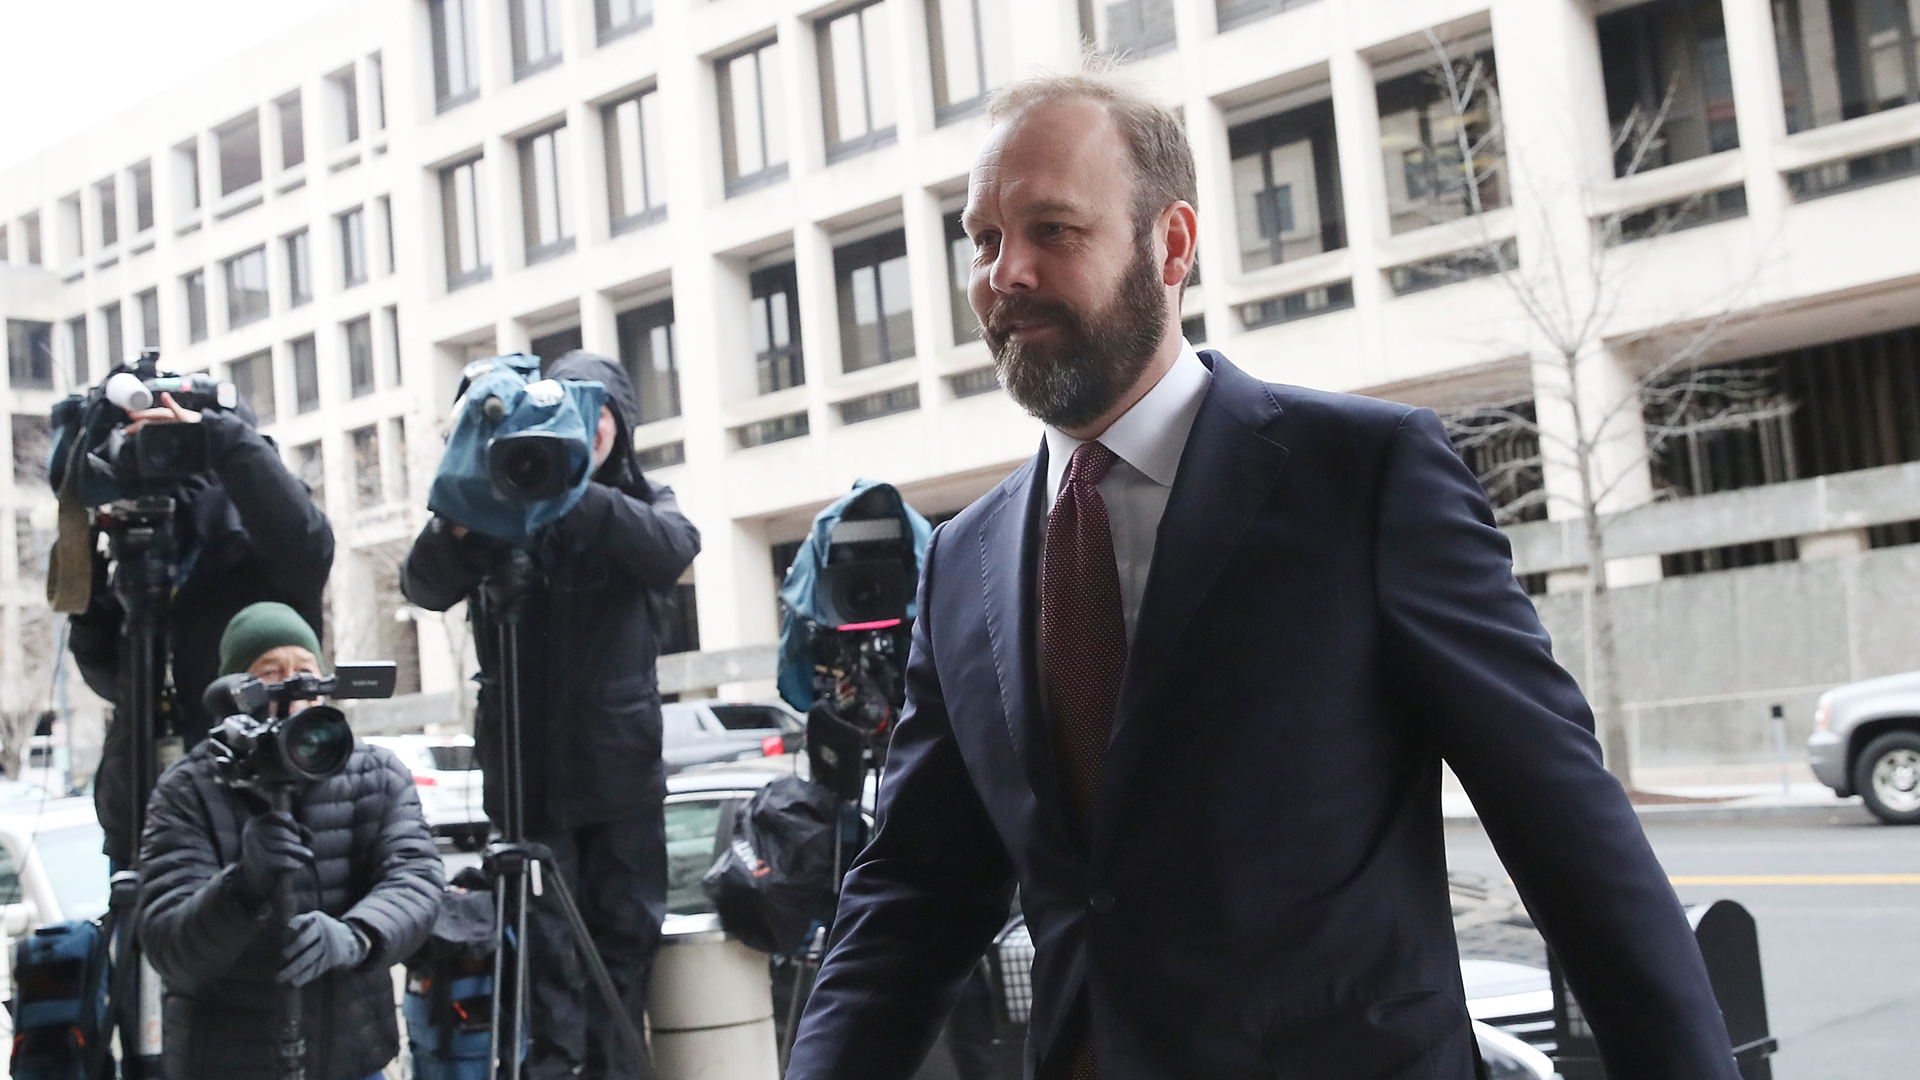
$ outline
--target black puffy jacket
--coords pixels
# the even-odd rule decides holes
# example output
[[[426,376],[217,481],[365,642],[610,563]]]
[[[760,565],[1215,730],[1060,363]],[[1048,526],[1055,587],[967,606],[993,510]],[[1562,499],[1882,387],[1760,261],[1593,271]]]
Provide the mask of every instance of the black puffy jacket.
[[[255,797],[223,788],[207,741],[161,778],[150,801],[142,852],[139,930],[141,945],[166,985],[163,1008],[165,1069],[170,1077],[277,1080],[275,1010],[280,937],[271,921],[271,903],[244,894],[239,863],[242,825],[260,807]],[[373,952],[360,967],[328,973],[302,990],[309,1080],[357,1080],[382,1068],[399,1050],[390,967],[417,949],[431,928],[444,887],[444,868],[423,818],[411,774],[389,750],[360,744],[341,775],[304,789],[293,810],[316,857],[310,873],[295,876],[299,908],[354,920],[368,930]]]
[[[176,489],[176,535],[181,560],[186,563],[167,613],[166,626],[180,713],[177,721],[183,747],[191,748],[204,738],[210,725],[200,702],[205,686],[217,675],[219,642],[231,617],[241,609],[258,601],[280,601],[294,608],[321,635],[323,593],[331,568],[335,542],[325,514],[314,504],[308,486],[288,471],[272,441],[258,433],[246,415],[211,409],[202,416],[209,438],[213,475],[195,477]],[[120,699],[120,636],[124,612],[109,588],[106,556],[95,554],[93,595],[88,610],[71,618],[70,647],[82,676],[93,691],[116,705]],[[123,867],[131,863],[130,733],[116,718],[109,725],[95,785],[95,805],[106,837],[105,852]]]
[[[545,581],[528,600],[521,661],[526,827],[532,833],[628,818],[664,798],[660,701],[654,668],[660,646],[651,592],[673,585],[700,550],[699,532],[680,512],[671,488],[646,480],[633,460],[628,429],[638,412],[627,374],[615,361],[575,351],[547,365],[546,377],[603,382],[620,421],[613,453],[595,474],[578,504],[539,536],[530,552]],[[401,589],[411,602],[437,612],[476,596],[481,580],[502,554],[496,543],[476,534],[456,538],[449,523],[435,517],[420,534],[401,569]],[[489,816],[502,823],[500,658],[493,616],[480,601],[467,605],[482,670],[475,734]]]

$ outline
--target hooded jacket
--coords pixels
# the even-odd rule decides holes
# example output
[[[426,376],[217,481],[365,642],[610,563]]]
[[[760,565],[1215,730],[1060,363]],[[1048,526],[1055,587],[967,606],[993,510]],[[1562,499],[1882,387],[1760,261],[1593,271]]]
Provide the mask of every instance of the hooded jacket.
[[[289,604],[321,635],[323,593],[331,568],[335,542],[327,519],[305,483],[286,469],[272,440],[258,433],[244,404],[238,411],[208,410],[201,416],[208,433],[212,471],[187,480],[175,490],[176,588],[165,622],[179,713],[173,724],[188,750],[205,737],[210,725],[200,702],[204,689],[217,673],[220,638],[233,615],[252,603],[271,600]],[[89,609],[71,617],[69,644],[77,666],[91,690],[116,706],[120,699],[120,642],[124,611],[110,587],[106,555],[93,556],[93,585]],[[95,801],[109,857],[124,867],[132,862],[130,767],[131,741],[128,728],[116,718],[109,726],[95,785]]]
[[[660,645],[654,593],[672,587],[700,550],[699,531],[681,514],[671,488],[647,480],[634,460],[629,431],[639,412],[632,384],[618,362],[576,350],[546,365],[544,377],[601,382],[617,419],[615,445],[574,508],[539,535],[530,551],[541,579],[526,604],[521,665],[525,823],[530,833],[624,819],[663,799],[660,699],[654,669]],[[500,545],[476,533],[456,538],[448,521],[435,517],[420,534],[401,569],[401,589],[412,603],[441,612],[466,598],[482,667],[475,735],[489,817],[503,821],[501,680],[506,659],[499,654],[495,619],[478,587],[503,554]]]

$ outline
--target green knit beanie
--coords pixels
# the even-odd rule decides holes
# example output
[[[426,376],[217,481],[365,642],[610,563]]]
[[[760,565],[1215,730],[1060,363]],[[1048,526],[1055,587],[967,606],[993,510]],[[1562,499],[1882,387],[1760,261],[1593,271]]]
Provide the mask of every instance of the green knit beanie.
[[[301,646],[321,660],[320,644],[312,628],[293,608],[281,602],[258,602],[245,607],[230,620],[223,634],[219,649],[219,675],[245,672],[262,654],[282,646]]]

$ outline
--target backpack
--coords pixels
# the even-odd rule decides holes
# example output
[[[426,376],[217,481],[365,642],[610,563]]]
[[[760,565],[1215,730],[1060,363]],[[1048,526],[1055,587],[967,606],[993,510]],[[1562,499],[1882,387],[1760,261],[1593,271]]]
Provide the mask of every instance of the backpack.
[[[472,869],[462,872],[444,894],[429,938],[407,961],[406,991],[402,1004],[412,1062],[412,1075],[418,1080],[489,1080],[489,1034],[493,989],[493,891],[484,874]]]
[[[726,847],[703,878],[703,890],[713,903],[726,932],[755,950],[778,954],[789,953],[805,945],[813,924],[830,925],[836,908],[838,882],[834,836],[840,804],[825,787],[788,775],[763,786],[734,819]]]
[[[109,1032],[107,1009],[109,965],[108,936],[95,921],[71,921],[39,927],[16,942],[13,960],[14,996],[13,1006],[14,1034],[10,1074],[17,1080],[88,1080],[99,1073]]]

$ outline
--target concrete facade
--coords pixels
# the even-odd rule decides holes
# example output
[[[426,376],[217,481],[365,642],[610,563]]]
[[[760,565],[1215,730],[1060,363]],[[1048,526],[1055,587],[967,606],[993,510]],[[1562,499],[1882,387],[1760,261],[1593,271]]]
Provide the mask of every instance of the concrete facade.
[[[420,524],[454,383],[465,362],[575,330],[584,348],[618,356],[623,315],[671,298],[677,406],[634,432],[705,536],[693,573],[702,653],[662,665],[665,689],[767,693],[766,647],[778,632],[772,552],[859,476],[890,479],[927,513],[957,511],[1033,451],[1039,427],[979,378],[990,357],[957,323],[946,214],[958,208],[985,122],[975,102],[940,102],[939,22],[972,13],[985,84],[1076,65],[1084,31],[1117,48],[1115,26],[1134,18],[1131,78],[1184,113],[1200,171],[1201,278],[1185,301],[1212,346],[1260,377],[1447,408],[1535,393],[1543,429],[1566,435],[1572,421],[1510,284],[1496,276],[1407,289],[1407,270],[1512,240],[1525,273],[1594,261],[1593,219],[1742,187],[1745,213],[1615,248],[1581,400],[1606,409],[1674,342],[1710,318],[1724,322],[1704,360],[1734,359],[1912,324],[1920,303],[1920,175],[1802,199],[1789,181],[1804,171],[1920,143],[1920,104],[1790,133],[1768,0],[1722,2],[1734,147],[1616,179],[1596,20],[1635,5],[1583,0],[1122,0],[884,0],[869,16],[867,95],[890,102],[892,130],[830,144],[825,120],[836,22],[859,5],[798,0],[553,0],[512,8],[550,19],[551,56],[516,38],[507,0],[351,0],[319,20],[0,173],[0,316],[53,326],[52,386],[0,385],[0,418],[41,414],[74,385],[69,319],[88,317],[91,380],[107,370],[104,308],[119,304],[124,353],[138,346],[142,293],[157,289],[159,346],[172,367],[232,373],[234,361],[266,353],[277,416],[264,428],[317,482],[340,541],[329,611],[337,656],[417,652],[422,717],[446,712],[468,663],[458,621],[408,610],[392,590],[393,566]],[[1403,129],[1383,112],[1379,87],[1422,64],[1437,39],[1462,56],[1490,48],[1497,61],[1507,197],[1478,217],[1406,227]],[[1608,577],[1647,619],[1672,618],[1665,598],[1779,579],[1777,600],[1833,607],[1827,579],[1849,565],[1911,571],[1906,554],[1865,552],[1848,535],[1867,521],[1783,510],[1764,538],[1808,535],[1802,554],[1836,557],[1662,583],[1658,555],[1696,547],[1715,505],[1649,505],[1660,527],[1623,529]],[[1259,265],[1242,257],[1250,208],[1236,182],[1235,131],[1303,100],[1328,103],[1341,243]],[[870,328],[835,255],[898,231],[905,261],[859,280],[900,283],[912,323],[887,362],[857,365],[843,327]],[[791,262],[803,380],[762,392],[752,322],[755,272]],[[607,126],[632,94],[655,93],[651,212],[615,216]],[[1552,520],[1514,528],[1522,571],[1577,587],[1577,539],[1564,524],[1579,477],[1550,450],[1545,471]],[[1714,736],[1718,705],[1671,704],[1642,718],[1648,762],[1745,754],[1741,738]],[[737,89],[729,61],[770,40],[765,131],[787,156],[781,169],[741,177]],[[1603,505],[1632,515],[1653,497],[1637,420],[1609,430],[1602,456],[1618,482]],[[1758,584],[1683,609],[1708,624],[1623,621],[1623,640],[1649,642],[1722,633]],[[264,244],[268,312],[230,326],[223,261]],[[5,641],[48,621],[31,566],[0,559]],[[45,487],[0,476],[0,551],[51,519]],[[261,177],[225,192],[220,142],[251,110],[257,112]],[[470,31],[473,88],[453,92],[436,29],[456,15]],[[7,648],[5,709],[39,708],[31,650]],[[1731,659],[1757,682],[1702,692],[1686,686],[1628,697],[1677,701],[1774,687],[1771,670]],[[1577,595],[1552,595],[1542,608],[1577,668]],[[295,305],[285,237],[307,229],[312,299]],[[1805,679],[1920,665],[1909,643]],[[191,339],[185,274],[205,270],[207,336]],[[303,161],[285,165],[282,102],[299,92]],[[152,225],[134,228],[138,163],[150,162]],[[318,385],[303,405],[297,343],[311,335]],[[370,318],[371,370],[356,368],[352,325]],[[106,244],[98,185],[113,181],[118,225]],[[542,165],[528,163],[557,125],[567,133]],[[621,28],[599,26],[600,11],[647,13]],[[341,215],[362,211],[358,263]],[[37,220],[39,263],[26,257],[28,219]]]

